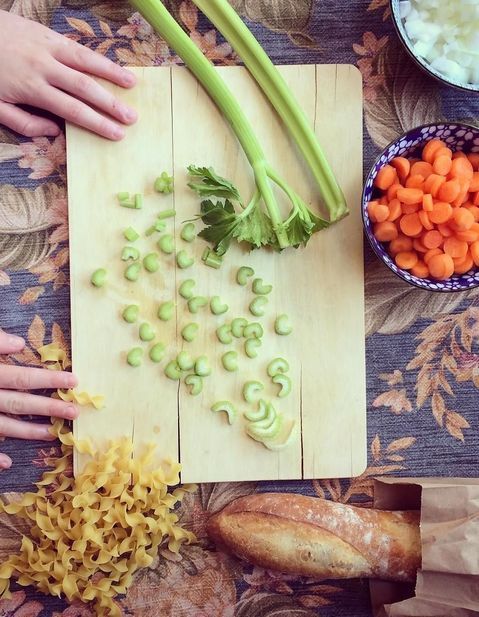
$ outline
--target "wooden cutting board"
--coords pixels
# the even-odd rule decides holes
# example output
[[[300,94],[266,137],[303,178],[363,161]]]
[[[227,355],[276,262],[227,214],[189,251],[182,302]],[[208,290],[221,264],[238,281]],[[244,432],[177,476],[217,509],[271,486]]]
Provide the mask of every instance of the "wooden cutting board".
[[[110,143],[74,126],[67,126],[71,266],[72,362],[84,390],[107,397],[104,410],[84,409],[73,427],[77,438],[89,438],[97,448],[104,448],[108,440],[129,435],[139,456],[150,441],[158,443],[158,463],[170,458],[182,462],[182,482],[206,482],[358,476],[366,466],[366,411],[363,254],[360,200],[362,181],[362,93],[360,73],[351,65],[298,65],[279,68],[308,115],[347,198],[352,214],[340,223],[315,235],[306,249],[290,250],[280,254],[231,248],[220,271],[205,267],[199,259],[205,244],[200,240],[188,247],[178,238],[181,222],[194,216],[199,210],[198,198],[186,187],[186,167],[190,164],[213,166],[217,172],[233,181],[248,200],[252,187],[249,167],[238,143],[222,116],[189,72],[181,67],[137,68],[138,86],[129,92],[107,85],[139,112],[140,119],[121,143]],[[229,399],[243,412],[241,386],[248,379],[259,379],[267,384],[266,365],[276,355],[289,359],[293,390],[288,398],[274,400],[277,408],[296,421],[300,430],[288,449],[274,453],[245,436],[242,418],[230,427],[222,416],[209,411],[215,401]],[[179,331],[187,321],[198,321],[201,329],[195,342],[186,348],[194,355],[207,354],[213,366],[213,375],[205,381],[201,396],[191,397],[182,386],[163,377],[163,365],[152,364],[146,355],[142,367],[133,369],[125,363],[126,351],[139,344],[138,325],[128,325],[120,318],[123,307],[131,302],[141,304],[141,319],[154,325],[160,341],[170,341],[169,357],[184,347]],[[246,71],[239,66],[217,69],[237,96],[256,130],[270,161],[309,204],[318,204],[318,191],[280,122]],[[257,360],[249,360],[240,352],[240,370],[230,374],[222,369],[220,359],[225,350],[213,334],[217,325],[242,314],[247,317],[251,295],[233,281],[240,265],[250,265],[260,277],[274,286],[263,324],[267,333]],[[143,273],[136,285],[123,279],[124,264],[120,259],[124,228],[131,225],[142,232],[152,224],[159,209],[176,207],[176,246],[195,252],[196,264],[186,272],[175,268],[174,259],[162,258],[160,273]],[[190,316],[175,291],[183,279],[195,278],[197,293],[207,296],[220,295],[232,308],[224,317],[214,317],[207,309]],[[123,190],[144,193],[144,207],[139,212],[118,207],[114,194]],[[172,196],[158,196],[151,187],[162,170],[174,171],[176,188]],[[155,317],[159,302],[176,297],[176,317],[166,325]],[[288,313],[295,331],[288,337],[275,336],[272,325],[277,314]],[[97,290],[89,284],[90,274],[98,267],[107,267],[109,280],[105,287]],[[152,238],[142,237],[137,243],[143,254],[154,246]],[[85,463],[85,457],[76,457],[76,472]],[[270,399],[276,393],[269,385],[263,394]]]

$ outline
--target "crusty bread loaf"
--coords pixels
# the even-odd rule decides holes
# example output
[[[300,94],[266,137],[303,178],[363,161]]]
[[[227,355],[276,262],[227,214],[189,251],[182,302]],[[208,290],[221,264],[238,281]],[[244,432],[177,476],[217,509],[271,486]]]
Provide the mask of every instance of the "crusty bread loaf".
[[[419,513],[414,511],[394,512],[355,507],[312,497],[292,494],[265,493],[248,496],[236,500],[210,519],[207,531],[216,543],[249,562],[270,569],[318,578],[348,578],[365,577],[404,581],[413,580],[421,563],[421,547],[419,529]]]

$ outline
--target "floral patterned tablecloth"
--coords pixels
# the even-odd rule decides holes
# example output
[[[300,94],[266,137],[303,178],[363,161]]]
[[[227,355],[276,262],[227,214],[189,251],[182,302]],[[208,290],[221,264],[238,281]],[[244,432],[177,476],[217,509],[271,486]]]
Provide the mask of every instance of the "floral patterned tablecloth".
[[[479,476],[478,392],[479,386],[479,290],[457,294],[432,294],[408,287],[385,268],[366,250],[366,290],[368,435],[369,461],[364,475],[350,480],[202,485],[196,495],[188,496],[181,511],[182,521],[197,533],[200,544],[184,548],[179,560],[160,554],[151,567],[142,571],[125,599],[118,600],[125,615],[152,617],[306,617],[323,616],[360,617],[371,615],[367,581],[316,581],[278,575],[245,565],[211,549],[204,531],[207,518],[235,497],[257,491],[296,491],[344,502],[370,503],[372,494],[371,477],[385,475]],[[364,162],[367,171],[379,149],[406,129],[419,124],[445,119],[479,121],[479,97],[446,88],[423,74],[410,60],[397,40],[390,17],[388,0],[237,0],[233,2],[276,63],[353,63],[360,69],[364,82],[365,131]],[[40,365],[38,347],[52,341],[69,350],[69,287],[65,137],[25,139],[0,128],[0,327],[26,337],[29,347],[12,362]],[[70,0],[0,0],[0,8],[37,20],[125,65],[165,65],[179,61],[124,1]],[[0,491],[7,493],[27,491],[45,468],[47,458],[57,453],[56,447],[8,440],[0,445],[14,460],[13,469],[0,475]],[[170,0],[166,3],[208,57],[219,64],[235,64],[235,55],[188,1]],[[0,601],[0,616],[93,616],[88,606],[73,605],[17,587],[12,599]],[[18,546],[23,522],[0,516],[0,560]]]

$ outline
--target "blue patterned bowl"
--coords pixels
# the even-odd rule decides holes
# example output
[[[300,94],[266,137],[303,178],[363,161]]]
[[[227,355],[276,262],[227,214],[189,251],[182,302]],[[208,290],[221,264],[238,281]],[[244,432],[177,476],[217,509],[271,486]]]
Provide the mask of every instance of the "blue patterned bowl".
[[[452,123],[444,123],[419,126],[407,132],[387,146],[375,162],[366,179],[362,199],[362,216],[366,235],[372,248],[378,257],[397,275],[405,281],[422,289],[443,292],[462,291],[471,289],[479,286],[479,269],[472,270],[463,275],[453,275],[449,280],[439,281],[432,279],[422,279],[414,276],[409,272],[398,268],[386,250],[385,245],[377,240],[373,234],[373,225],[368,217],[367,204],[379,194],[373,185],[374,181],[379,170],[392,159],[397,156],[416,157],[420,158],[420,153],[426,142],[434,138],[439,138],[446,142],[453,151],[462,150],[467,153],[472,152],[479,152],[479,128],[464,124]]]
[[[398,35],[406,50],[419,67],[426,71],[430,75],[444,84],[451,86],[464,91],[479,93],[479,84],[468,84],[451,80],[431,66],[428,61],[420,56],[415,52],[411,42],[405,30],[400,14],[400,0],[390,0],[392,19]]]

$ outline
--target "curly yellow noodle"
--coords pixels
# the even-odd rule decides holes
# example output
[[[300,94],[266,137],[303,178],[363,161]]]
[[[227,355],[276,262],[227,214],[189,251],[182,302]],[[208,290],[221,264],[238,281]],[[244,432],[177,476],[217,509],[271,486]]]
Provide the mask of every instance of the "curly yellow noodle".
[[[104,407],[105,396],[99,395],[91,395],[86,392],[77,392],[72,389],[66,390],[62,390],[58,389],[57,392],[58,397],[62,400],[66,402],[74,402],[81,406],[92,406],[96,409],[99,410]]]
[[[24,586],[33,584],[42,592],[57,596],[63,595],[70,601],[92,602],[94,611],[99,617],[121,615],[121,611],[114,601],[115,595],[126,593],[136,571],[151,564],[159,551],[169,550],[178,553],[182,544],[194,541],[194,535],[178,525],[178,517],[172,510],[187,492],[195,490],[196,486],[182,486],[168,492],[170,487],[178,485],[180,466],[171,460],[167,469],[151,469],[154,453],[154,446],[148,445],[139,460],[132,458],[133,446],[126,438],[110,444],[104,452],[94,452],[89,442],[77,443],[62,421],[55,421],[51,431],[61,440],[62,457],[47,459],[55,468],[44,473],[41,480],[36,483],[37,493],[26,493],[19,502],[3,503],[0,499],[0,512],[15,515],[31,521],[29,536],[23,536],[19,554],[10,556],[0,567],[0,598],[10,598],[9,585],[11,579]],[[71,476],[71,462],[73,447],[93,457],[76,479]],[[45,358],[52,358],[51,351],[47,349]]]
[[[37,350],[40,355],[41,361],[43,363],[54,362],[52,363],[58,364],[60,368],[65,368],[67,361],[67,357],[66,352],[62,349],[55,343],[51,343],[41,347]],[[53,367],[56,369],[57,367]]]

